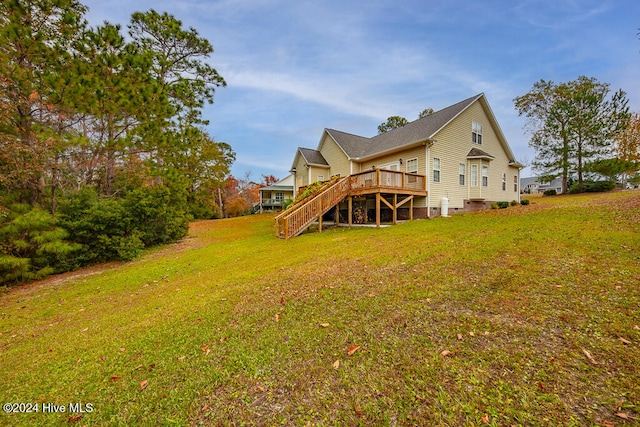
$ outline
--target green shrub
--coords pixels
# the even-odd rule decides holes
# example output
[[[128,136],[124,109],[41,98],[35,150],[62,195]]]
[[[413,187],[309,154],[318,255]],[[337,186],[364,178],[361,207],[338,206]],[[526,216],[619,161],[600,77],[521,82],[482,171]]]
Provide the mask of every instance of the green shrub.
[[[510,203],[511,206],[517,206],[518,204],[519,203],[515,200],[512,200]]]
[[[52,274],[67,271],[73,268],[75,256],[80,247],[67,241],[68,233],[62,228],[57,226],[55,219],[51,214],[39,208],[34,208],[24,205],[14,205],[5,209],[0,226],[0,283],[16,283],[22,281],[40,279]]]
[[[522,199],[520,203],[521,203],[521,205],[525,206],[530,204],[530,201],[527,199]]]
[[[99,198],[94,188],[86,188],[74,194],[70,194],[60,201],[58,212],[60,223],[68,232],[71,240],[82,245],[82,250],[77,259],[78,263],[82,266],[94,263],[115,260],[133,260],[145,246],[141,238],[141,232],[137,230],[130,214],[123,204],[121,199],[115,198]]]
[[[498,209],[498,204],[496,203],[492,203],[491,205],[491,209]]]
[[[616,184],[615,182],[610,180],[604,181],[584,181],[581,187],[579,183],[575,183],[569,188],[568,193],[571,194],[575,194],[587,192],[605,192],[610,191],[614,189]]]
[[[160,185],[148,188],[139,188],[132,191],[126,196],[123,202],[123,206],[129,216],[131,226],[139,232],[139,236],[146,247],[175,241],[185,236],[188,231],[188,225],[192,218],[186,201],[186,191],[182,191],[176,187],[165,185]]]
[[[557,193],[555,189],[551,189],[544,191],[543,195],[546,196],[553,196],[557,195]]]
[[[498,208],[503,209],[507,208],[509,206],[509,202],[505,201],[498,201],[497,204]]]

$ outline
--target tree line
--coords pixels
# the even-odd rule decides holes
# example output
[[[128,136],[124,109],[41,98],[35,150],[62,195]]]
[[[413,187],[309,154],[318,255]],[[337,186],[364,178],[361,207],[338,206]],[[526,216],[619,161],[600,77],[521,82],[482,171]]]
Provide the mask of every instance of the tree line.
[[[216,141],[205,131],[204,106],[213,102],[215,90],[226,85],[224,78],[207,61],[214,49],[194,28],[186,28],[173,15],[151,11],[134,13],[125,31],[119,24],[107,23],[90,28],[84,16],[88,8],[76,0],[4,0],[0,6],[0,284],[32,279],[102,261],[133,259],[145,247],[177,240],[186,234],[189,221],[194,218],[209,218],[221,215],[215,189],[225,186],[235,154],[230,145]]]
[[[573,81],[558,83],[542,80],[536,82],[528,93],[513,99],[519,115],[527,117],[527,129],[531,134],[529,145],[537,151],[532,166],[543,180],[550,181],[556,178],[562,178],[562,192],[580,192],[601,189],[611,189],[620,180],[624,186],[628,180],[637,186],[640,182],[640,115],[629,111],[627,95],[622,89],[612,93],[608,83],[603,83],[592,77],[581,76]]]

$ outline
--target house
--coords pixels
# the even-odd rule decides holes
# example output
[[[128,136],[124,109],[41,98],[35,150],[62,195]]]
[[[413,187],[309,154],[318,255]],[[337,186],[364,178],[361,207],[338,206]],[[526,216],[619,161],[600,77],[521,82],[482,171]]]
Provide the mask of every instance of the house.
[[[557,195],[562,193],[562,178],[556,178],[550,182],[542,182],[539,178],[535,177],[529,177],[527,178],[521,178],[521,186],[522,192],[526,194],[530,194],[543,193],[548,190],[556,190]]]
[[[260,213],[266,210],[282,210],[282,209],[286,202],[293,200],[294,196],[294,176],[291,174],[273,184],[259,189],[260,199],[258,208]]]
[[[335,205],[322,205],[323,216],[316,212],[319,221],[330,208],[337,207],[333,215],[337,220],[373,222],[373,214],[377,225],[386,220],[394,223],[397,219],[429,218],[459,212],[489,208],[493,202],[519,200],[520,186],[520,170],[523,166],[516,161],[484,94],[479,94],[396,129],[369,138],[331,129],[325,129],[316,148],[297,148],[291,169],[295,182],[294,196],[301,188],[318,181],[332,180],[341,181],[342,193],[335,191]],[[310,213],[308,218],[296,222],[304,224],[311,220]]]

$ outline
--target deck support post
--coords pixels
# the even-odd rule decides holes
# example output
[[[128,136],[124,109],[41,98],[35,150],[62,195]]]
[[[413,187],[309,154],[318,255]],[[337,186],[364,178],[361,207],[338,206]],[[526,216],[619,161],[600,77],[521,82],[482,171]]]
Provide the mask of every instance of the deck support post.
[[[394,225],[397,224],[397,194],[394,193],[393,198],[393,223]]]
[[[354,197],[350,196],[348,198],[348,225],[350,229],[352,226],[353,205],[353,198]]]
[[[321,232],[322,232],[323,220],[323,216],[321,213],[318,218],[318,231]]]
[[[339,224],[339,217],[340,207],[340,203],[339,201],[337,205],[336,203],[336,206],[334,218],[335,225],[338,226]]]
[[[380,226],[380,217],[381,201],[380,203],[381,196],[379,192],[377,193],[376,194],[376,227],[379,228]],[[378,173],[379,175],[379,171],[378,169]]]
[[[410,207],[409,216],[410,220],[413,220],[413,197],[411,197],[410,202]]]

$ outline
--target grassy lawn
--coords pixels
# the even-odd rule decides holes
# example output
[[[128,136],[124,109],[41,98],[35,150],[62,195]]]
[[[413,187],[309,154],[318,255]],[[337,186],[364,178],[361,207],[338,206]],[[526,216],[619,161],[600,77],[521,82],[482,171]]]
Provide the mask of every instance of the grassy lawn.
[[[480,425],[619,426],[640,424],[640,192],[534,198],[531,205],[406,223],[385,229],[334,229],[285,241],[274,238],[273,217],[266,215],[193,223],[189,239],[153,252],[132,263],[106,265],[5,290],[0,296],[0,402],[38,404],[39,413],[0,413],[1,425],[53,425],[76,421],[78,425]],[[52,413],[52,405],[65,407],[65,413]],[[68,404],[85,404],[83,414]]]

